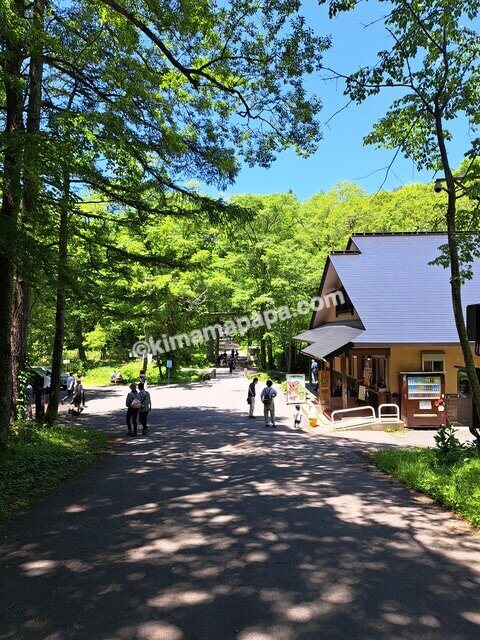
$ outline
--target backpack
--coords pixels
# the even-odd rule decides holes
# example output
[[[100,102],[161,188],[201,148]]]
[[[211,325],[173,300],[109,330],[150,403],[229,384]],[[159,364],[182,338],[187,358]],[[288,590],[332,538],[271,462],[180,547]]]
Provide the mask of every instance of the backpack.
[[[131,402],[129,408],[132,409],[136,410],[140,409],[141,405],[141,401],[137,398],[139,397],[134,397]]]
[[[265,392],[262,401],[265,406],[270,406],[272,401],[272,395],[269,388],[267,392]]]

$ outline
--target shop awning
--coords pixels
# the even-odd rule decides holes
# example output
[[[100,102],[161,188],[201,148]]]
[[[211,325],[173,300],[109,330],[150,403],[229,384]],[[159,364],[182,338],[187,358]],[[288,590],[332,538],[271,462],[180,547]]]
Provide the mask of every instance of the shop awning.
[[[302,350],[302,353],[314,358],[320,359],[334,356],[345,351],[348,347],[364,330],[357,327],[339,324],[334,324],[330,325],[325,325],[296,336],[296,339],[300,340],[309,341],[313,338],[312,344]],[[302,336],[309,334],[308,338]]]

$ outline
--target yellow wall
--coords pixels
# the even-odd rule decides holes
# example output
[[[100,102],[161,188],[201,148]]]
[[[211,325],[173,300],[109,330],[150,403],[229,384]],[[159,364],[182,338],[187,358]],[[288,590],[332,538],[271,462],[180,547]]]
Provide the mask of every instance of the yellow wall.
[[[409,345],[400,345],[398,346],[391,346],[391,353],[388,364],[389,374],[389,392],[399,392],[399,372],[418,371],[422,371],[422,352],[441,353],[443,352],[445,356],[445,394],[457,394],[457,370],[454,365],[462,366],[464,362],[460,346],[449,346],[437,347],[430,345],[417,345],[413,346]],[[480,357],[474,357],[476,367],[480,367]]]

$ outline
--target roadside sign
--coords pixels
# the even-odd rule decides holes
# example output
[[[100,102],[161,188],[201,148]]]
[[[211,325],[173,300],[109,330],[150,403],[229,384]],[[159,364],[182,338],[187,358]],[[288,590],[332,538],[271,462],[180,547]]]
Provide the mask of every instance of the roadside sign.
[[[301,374],[288,374],[286,377],[286,400],[287,404],[301,404],[306,402],[306,398],[305,375]]]

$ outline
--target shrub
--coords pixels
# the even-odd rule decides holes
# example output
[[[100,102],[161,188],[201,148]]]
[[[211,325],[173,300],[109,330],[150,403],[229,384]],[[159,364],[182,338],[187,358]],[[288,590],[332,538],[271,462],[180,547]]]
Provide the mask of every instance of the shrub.
[[[464,445],[460,442],[456,436],[456,430],[449,424],[446,426],[441,426],[434,437],[436,444],[435,452],[438,463],[441,464],[447,465],[455,463],[461,457],[465,450]]]

